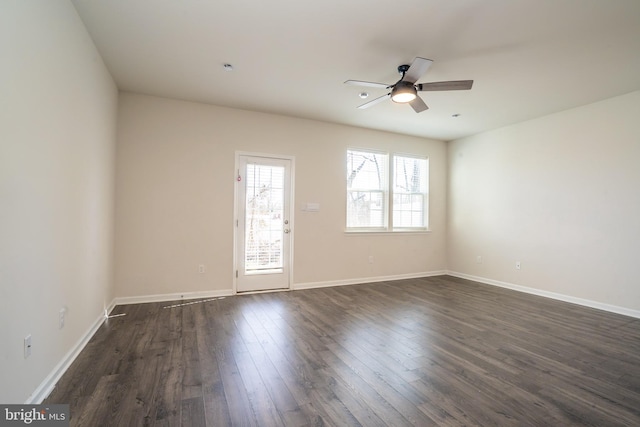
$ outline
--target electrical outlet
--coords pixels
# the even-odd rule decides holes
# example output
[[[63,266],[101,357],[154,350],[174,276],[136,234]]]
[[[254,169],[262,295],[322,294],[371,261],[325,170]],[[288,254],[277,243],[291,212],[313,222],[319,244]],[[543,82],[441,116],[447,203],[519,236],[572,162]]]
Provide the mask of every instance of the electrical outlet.
[[[28,358],[31,354],[32,350],[32,338],[31,333],[24,338],[24,359]]]
[[[65,324],[65,320],[66,308],[64,308],[64,307],[60,309],[59,314],[58,321],[59,319],[59,329],[63,329]]]
[[[202,264],[200,264],[199,267],[199,273],[202,274],[206,272],[206,266]]]
[[[516,261],[515,266],[516,269],[519,270],[521,269],[521,265],[520,261]]]
[[[479,256],[479,254],[476,258],[476,263],[481,264],[482,264],[483,260],[482,261],[482,256]]]
[[[368,258],[368,262],[371,264],[375,263],[374,262],[374,258],[371,254]]]

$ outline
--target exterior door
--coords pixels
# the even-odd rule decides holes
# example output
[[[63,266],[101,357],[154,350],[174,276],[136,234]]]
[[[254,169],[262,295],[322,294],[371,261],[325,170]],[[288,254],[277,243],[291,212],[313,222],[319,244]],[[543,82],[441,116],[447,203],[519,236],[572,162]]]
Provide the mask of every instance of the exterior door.
[[[240,155],[238,159],[237,199],[236,268],[236,292],[249,292],[267,290],[286,289],[290,288],[290,253],[292,224],[290,215],[291,187],[291,159]]]

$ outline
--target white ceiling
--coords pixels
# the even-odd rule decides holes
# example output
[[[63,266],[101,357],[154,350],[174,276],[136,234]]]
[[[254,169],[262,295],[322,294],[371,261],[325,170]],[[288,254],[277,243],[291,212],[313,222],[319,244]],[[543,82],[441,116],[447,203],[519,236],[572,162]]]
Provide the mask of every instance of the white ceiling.
[[[275,113],[445,140],[451,140],[640,89],[640,0],[269,0],[72,0],[120,90],[257,111]],[[419,82],[474,79],[472,91],[424,92],[420,95],[431,108],[417,115],[410,107],[389,101],[359,111],[361,88],[342,84],[347,79],[392,83],[398,79],[397,65],[411,62],[416,55],[434,60],[434,64]],[[387,92],[380,89],[369,89],[370,100]],[[223,63],[233,64],[234,72],[225,72]]]

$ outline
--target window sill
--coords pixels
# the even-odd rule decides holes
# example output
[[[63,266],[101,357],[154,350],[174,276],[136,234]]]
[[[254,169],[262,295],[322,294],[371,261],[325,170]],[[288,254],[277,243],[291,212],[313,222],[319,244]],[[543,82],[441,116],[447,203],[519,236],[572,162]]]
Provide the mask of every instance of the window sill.
[[[344,234],[348,236],[365,235],[408,235],[413,234],[418,235],[431,233],[431,229],[418,229],[414,230],[404,229],[399,230],[345,230]]]

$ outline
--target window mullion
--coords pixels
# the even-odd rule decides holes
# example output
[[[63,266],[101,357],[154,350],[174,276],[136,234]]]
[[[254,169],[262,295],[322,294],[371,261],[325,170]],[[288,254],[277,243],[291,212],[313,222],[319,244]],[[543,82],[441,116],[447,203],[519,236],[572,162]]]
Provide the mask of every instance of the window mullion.
[[[389,166],[388,168],[389,172],[389,176],[387,181],[389,189],[388,190],[388,203],[387,205],[388,209],[387,226],[389,230],[393,231],[393,216],[394,194],[394,188],[395,170],[395,156],[391,155],[389,157]]]

